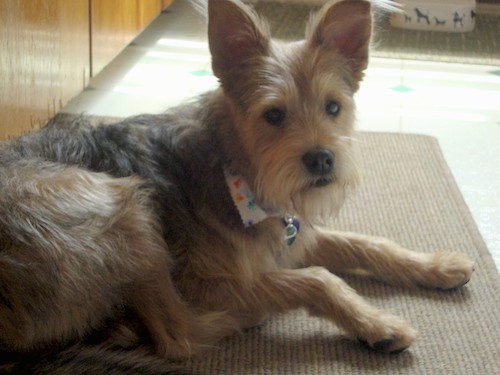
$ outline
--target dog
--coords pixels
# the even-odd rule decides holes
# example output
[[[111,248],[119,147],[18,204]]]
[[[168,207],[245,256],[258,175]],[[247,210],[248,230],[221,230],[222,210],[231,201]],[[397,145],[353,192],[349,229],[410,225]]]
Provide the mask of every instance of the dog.
[[[36,132],[0,144],[0,359],[4,373],[68,374],[158,374],[178,371],[175,360],[189,357],[212,346],[223,337],[258,324],[273,314],[301,308],[338,326],[354,339],[381,353],[399,353],[410,346],[419,333],[402,319],[369,305],[336,274],[363,273],[384,282],[411,287],[453,289],[468,283],[474,268],[472,260],[462,253],[419,253],[408,250],[386,239],[336,231],[320,226],[322,219],[335,215],[359,180],[354,124],[355,106],[353,98],[367,68],[372,30],[373,3],[361,0],[330,1],[310,20],[303,41],[287,43],[272,39],[267,24],[248,6],[236,0],[208,0],[208,33],[213,71],[221,87],[164,114],[138,116],[112,124],[93,126],[83,117],[70,122],[55,120]]]
[[[426,24],[430,25],[429,15],[428,13],[426,14],[422,12],[419,8],[414,8],[415,13],[416,11],[417,18],[417,22],[420,22],[421,19],[423,19],[428,23]]]
[[[459,23],[462,28],[463,28],[463,19],[465,18],[465,14],[461,15],[463,16],[461,18],[458,12],[454,12],[453,21],[455,29]]]
[[[433,18],[435,18],[435,22],[436,26],[444,26],[446,24],[446,20],[441,20],[436,17]]]

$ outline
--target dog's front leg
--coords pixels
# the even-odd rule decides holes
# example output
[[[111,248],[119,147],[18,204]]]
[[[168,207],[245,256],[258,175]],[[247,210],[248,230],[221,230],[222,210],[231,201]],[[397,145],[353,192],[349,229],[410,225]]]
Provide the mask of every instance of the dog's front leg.
[[[311,265],[321,265],[333,272],[340,273],[361,271],[380,280],[397,285],[414,286],[422,286],[441,289],[452,289],[463,285],[468,282],[474,269],[474,263],[464,254],[455,252],[420,253],[408,250],[384,238],[373,237],[350,233],[318,230],[317,247],[309,252],[307,261]]]
[[[297,308],[306,308],[311,315],[325,318],[335,323],[351,335],[370,345],[373,349],[383,352],[398,352],[407,348],[418,335],[416,331],[400,318],[378,309],[365,302],[359,295],[340,278],[321,267],[310,267],[302,269],[277,271],[263,274],[261,286],[255,294],[261,305],[270,312],[279,312]]]

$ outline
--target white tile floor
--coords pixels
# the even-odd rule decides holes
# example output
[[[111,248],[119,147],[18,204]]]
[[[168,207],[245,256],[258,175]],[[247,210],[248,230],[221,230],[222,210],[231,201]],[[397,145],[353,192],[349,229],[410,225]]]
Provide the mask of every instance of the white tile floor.
[[[500,270],[500,67],[451,64],[373,58],[365,80],[357,97],[359,116],[359,128],[363,130],[420,133],[432,135],[438,138],[448,163],[482,234]],[[211,73],[204,21],[190,9],[187,1],[177,1],[164,13],[121,54],[90,83],[90,87],[64,107],[65,112],[121,117],[146,112],[153,113],[162,111],[169,107],[216,86],[217,82]]]

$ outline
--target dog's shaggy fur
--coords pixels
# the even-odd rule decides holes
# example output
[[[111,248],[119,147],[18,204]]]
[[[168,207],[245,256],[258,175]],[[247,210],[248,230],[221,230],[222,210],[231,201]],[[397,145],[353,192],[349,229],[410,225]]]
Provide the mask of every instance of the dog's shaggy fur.
[[[258,323],[272,314],[303,307],[312,315],[325,318],[379,352],[397,352],[406,349],[418,335],[404,320],[370,306],[334,273],[360,272],[393,284],[448,289],[467,283],[473,270],[473,263],[461,253],[413,253],[387,240],[327,230],[316,224],[323,217],[335,214],[358,179],[355,145],[353,96],[366,69],[372,26],[371,2],[347,0],[327,4],[309,23],[304,41],[287,44],[271,39],[267,25],[247,7],[235,0],[210,0],[208,6],[210,47],[214,72],[222,87],[201,97],[197,102],[171,110],[168,114],[136,117],[115,124],[93,127],[82,118],[71,123],[53,122],[38,132],[0,144],[0,354],[4,371],[61,374],[65,373],[156,374],[169,370],[169,365],[140,348],[152,348],[156,354],[169,358],[189,357],[222,337]],[[245,228],[229,191],[224,170],[236,170],[254,193],[256,202],[268,215],[267,219]],[[299,230],[294,241],[284,241],[284,218],[292,217]]]

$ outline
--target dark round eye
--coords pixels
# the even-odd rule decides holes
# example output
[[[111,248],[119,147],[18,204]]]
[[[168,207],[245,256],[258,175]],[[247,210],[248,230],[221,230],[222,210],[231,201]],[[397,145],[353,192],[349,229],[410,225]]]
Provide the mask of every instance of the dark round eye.
[[[325,110],[328,115],[332,116],[336,116],[338,115],[340,111],[340,104],[334,101],[328,101],[325,106]]]
[[[281,125],[284,120],[286,116],[286,112],[282,110],[277,108],[272,108],[264,113],[263,117],[268,123],[274,126],[278,126]]]

